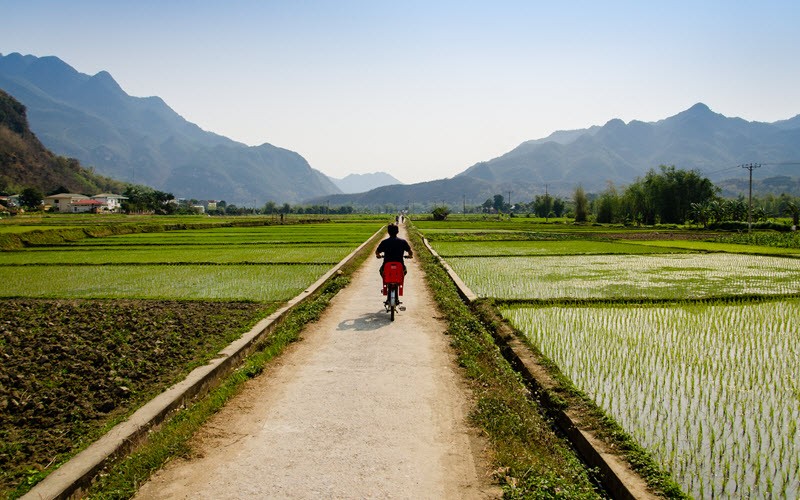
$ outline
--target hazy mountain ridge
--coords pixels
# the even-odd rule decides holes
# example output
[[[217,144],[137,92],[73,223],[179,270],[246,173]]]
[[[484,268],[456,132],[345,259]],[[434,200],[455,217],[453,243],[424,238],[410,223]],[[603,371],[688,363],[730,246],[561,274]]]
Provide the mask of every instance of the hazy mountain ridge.
[[[569,197],[579,184],[588,192],[600,192],[611,183],[622,187],[662,164],[684,169],[696,169],[716,182],[723,184],[726,194],[733,195],[746,177],[739,165],[747,163],[761,163],[762,167],[754,172],[754,188],[763,190],[790,189],[793,194],[800,194],[800,165],[779,165],[779,163],[800,161],[800,115],[773,123],[752,122],[715,113],[704,104],[699,103],[675,115],[655,122],[609,120],[604,126],[595,126],[582,130],[558,131],[546,138],[527,141],[501,156],[472,166],[454,177],[438,183],[439,192],[433,198],[428,195],[427,183],[388,188],[356,196],[337,197],[342,202],[405,205],[407,199],[435,203],[445,202],[451,205],[480,204],[486,199],[486,192],[500,194],[515,200],[529,200],[547,189],[549,193]],[[469,184],[464,179],[472,179],[481,182]]]
[[[121,179],[146,184],[182,197],[224,199],[230,203],[247,205],[262,204],[266,201],[297,202],[305,198],[341,192],[324,174],[311,168],[307,161],[297,153],[268,144],[252,147],[204,130],[179,116],[159,97],[133,97],[126,94],[108,72],[102,71],[93,76],[82,74],[56,57],[23,56],[15,53],[0,57],[0,86],[26,105],[32,129],[48,147],[57,153],[80,159],[86,165],[94,166],[98,172]]]
[[[345,177],[340,179],[329,177],[332,182],[345,194],[351,194],[364,192],[388,185],[403,184],[403,183],[388,173],[382,172],[376,172],[364,174],[350,174]]]

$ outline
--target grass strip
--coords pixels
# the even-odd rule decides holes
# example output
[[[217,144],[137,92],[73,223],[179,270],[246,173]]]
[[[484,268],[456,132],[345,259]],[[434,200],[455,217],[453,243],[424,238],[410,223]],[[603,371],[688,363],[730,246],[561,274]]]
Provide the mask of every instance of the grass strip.
[[[424,247],[419,232],[412,227],[409,234],[438,306],[449,325],[447,332],[471,386],[476,402],[471,418],[476,425],[484,431],[492,446],[496,478],[502,486],[506,498],[599,498],[604,495],[596,489],[592,471],[586,469],[565,441],[558,437],[519,376],[503,357],[486,327],[471,309],[462,302],[451,280],[437,260]]]

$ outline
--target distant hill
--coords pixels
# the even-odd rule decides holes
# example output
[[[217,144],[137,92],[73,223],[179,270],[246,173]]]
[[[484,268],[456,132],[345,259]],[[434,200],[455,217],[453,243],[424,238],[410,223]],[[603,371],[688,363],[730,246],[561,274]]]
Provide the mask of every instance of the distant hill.
[[[18,194],[24,188],[36,188],[44,194],[63,187],[70,192],[92,195],[104,192],[122,193],[125,188],[124,183],[98,175],[88,169],[82,168],[77,160],[55,155],[46,149],[29,127],[25,106],[4,91],[0,90],[0,192],[4,191],[10,194]]]
[[[365,192],[382,186],[402,184],[401,182],[389,174],[384,172],[377,172],[365,174],[351,174],[341,179],[334,178],[330,177],[330,179],[343,193],[348,194]]]
[[[100,173],[124,180],[145,184],[181,197],[204,199],[224,199],[229,203],[252,206],[254,202],[259,205],[269,200],[294,203],[306,198],[341,192],[324,174],[312,168],[298,153],[268,144],[251,147],[203,130],[181,117],[158,97],[133,97],[124,92],[109,73],[102,71],[93,76],[80,73],[57,57],[38,57],[14,53],[0,57],[0,87],[26,105],[32,129],[46,146],[57,153],[77,158],[85,165],[93,167]]]
[[[800,162],[800,116],[773,123],[750,122],[739,118],[729,118],[714,112],[701,102],[676,115],[653,123],[614,119],[601,126],[594,126],[588,129],[556,132],[547,138],[527,141],[500,157],[475,164],[453,178],[435,182],[436,190],[430,190],[431,183],[386,187],[361,194],[336,197],[337,203],[363,203],[375,206],[383,204],[403,205],[408,200],[431,203],[445,202],[458,208],[465,200],[468,205],[481,204],[491,193],[502,194],[508,199],[530,201],[536,194],[544,194],[546,185],[549,193],[569,198],[579,184],[588,192],[600,192],[611,182],[618,186],[626,185],[662,164],[684,169],[696,169],[723,187],[725,193],[734,196],[741,192],[742,180],[747,180],[744,170],[736,167],[746,163],[759,163],[763,166],[754,172],[754,191],[800,194],[800,165],[788,165],[787,162]]]

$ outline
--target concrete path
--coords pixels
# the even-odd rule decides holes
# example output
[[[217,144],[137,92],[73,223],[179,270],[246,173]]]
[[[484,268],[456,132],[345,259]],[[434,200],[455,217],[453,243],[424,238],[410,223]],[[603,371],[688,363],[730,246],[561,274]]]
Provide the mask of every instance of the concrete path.
[[[354,276],[351,284],[337,295],[319,322],[307,326],[302,338],[207,424],[192,442],[193,458],[173,460],[140,489],[138,499],[181,498],[406,498],[410,499],[497,498],[501,493],[489,480],[482,441],[466,421],[470,402],[444,332],[446,327],[439,318],[416,261],[410,260],[403,301],[408,311],[398,313],[394,324],[383,310],[378,259],[371,258]]]

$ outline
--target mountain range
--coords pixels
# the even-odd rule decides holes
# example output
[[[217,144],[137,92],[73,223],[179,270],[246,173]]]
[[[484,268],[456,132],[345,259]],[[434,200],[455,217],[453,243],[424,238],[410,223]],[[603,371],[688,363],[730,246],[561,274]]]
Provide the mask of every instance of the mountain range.
[[[0,87],[26,106],[31,128],[45,146],[57,154],[75,158],[100,173],[120,180],[145,184],[181,197],[201,199],[225,199],[228,203],[251,206],[270,200],[295,203],[307,198],[341,192],[324,174],[314,170],[300,154],[266,143],[253,148],[205,130],[179,116],[159,97],[133,97],[124,92],[109,73],[102,71],[93,76],[80,73],[57,57],[38,57],[13,53],[0,58]]]
[[[558,131],[545,138],[527,141],[500,157],[473,165],[453,178],[409,185],[381,187],[366,193],[328,196],[330,203],[369,206],[393,205],[403,207],[410,203],[443,204],[455,206],[480,204],[495,194],[501,194],[512,200],[531,200],[535,195],[548,193],[569,198],[579,184],[588,192],[600,192],[612,184],[622,187],[661,165],[697,171],[715,182],[725,196],[745,195],[749,187],[748,173],[740,165],[754,163],[762,166],[754,171],[754,192],[768,192],[800,195],[800,116],[772,123],[752,122],[715,113],[706,104],[698,103],[684,111],[656,122],[610,120],[604,125],[580,130]]]
[[[800,116],[772,123],[754,122],[723,116],[701,102],[673,116],[654,122],[612,120],[580,130],[558,131],[545,138],[527,141],[501,156],[471,166],[452,178],[405,185],[383,174],[355,175],[333,180],[311,167],[300,154],[268,144],[251,147],[203,130],[179,116],[158,97],[129,97],[106,71],[91,76],[80,73],[56,57],[38,57],[13,54],[0,57],[0,86],[27,106],[31,127],[44,144],[58,154],[74,157],[103,175],[149,185],[185,198],[218,199],[247,206],[267,201],[321,203],[375,207],[442,204],[455,206],[480,204],[497,193],[509,197],[509,201],[530,199],[546,192],[568,198],[579,184],[589,193],[603,191],[610,183],[622,187],[663,164],[698,171],[716,183],[728,197],[747,192],[749,178],[742,164],[756,163],[762,166],[754,171],[754,191],[800,194]]]

